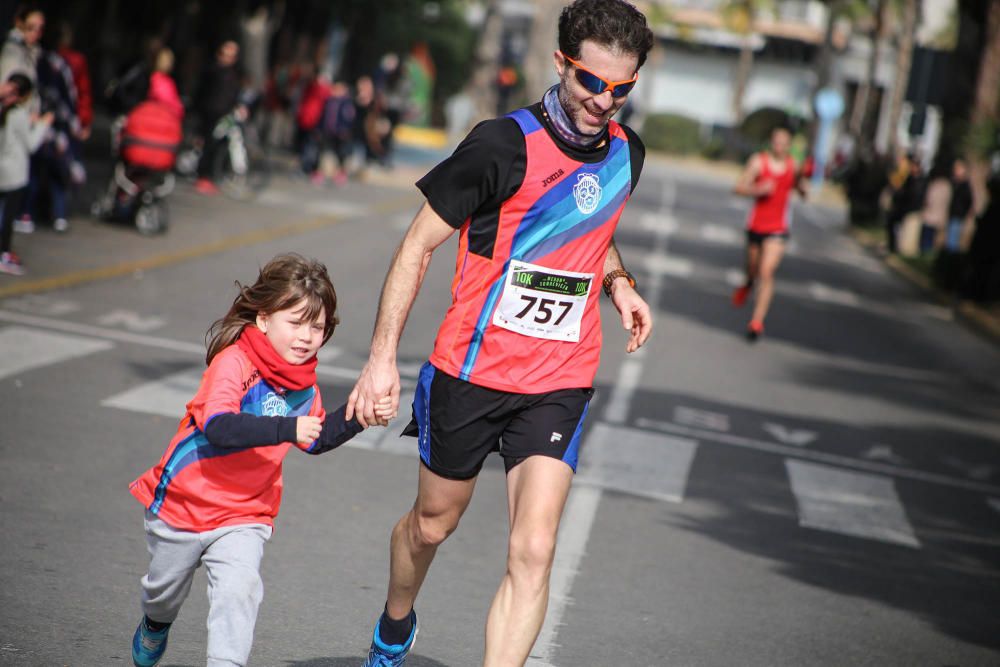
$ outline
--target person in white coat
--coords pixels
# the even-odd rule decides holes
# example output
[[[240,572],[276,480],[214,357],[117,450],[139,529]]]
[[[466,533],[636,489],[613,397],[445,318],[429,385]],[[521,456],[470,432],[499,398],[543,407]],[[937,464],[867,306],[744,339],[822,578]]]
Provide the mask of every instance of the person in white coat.
[[[12,251],[12,235],[15,216],[19,213],[29,179],[30,156],[41,144],[53,118],[51,112],[33,120],[25,106],[32,94],[33,84],[27,76],[19,71],[9,76],[0,92],[0,209],[0,272],[13,275],[23,275],[24,269],[20,260]]]

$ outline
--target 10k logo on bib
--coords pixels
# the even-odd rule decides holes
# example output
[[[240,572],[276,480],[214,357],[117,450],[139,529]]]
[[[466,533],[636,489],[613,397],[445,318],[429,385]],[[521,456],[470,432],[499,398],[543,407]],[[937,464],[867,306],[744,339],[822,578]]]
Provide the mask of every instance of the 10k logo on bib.
[[[573,192],[577,207],[580,212],[584,214],[588,214],[592,213],[597,209],[602,197],[602,189],[599,183],[599,178],[596,174],[590,173],[578,174],[578,181],[573,188]]]

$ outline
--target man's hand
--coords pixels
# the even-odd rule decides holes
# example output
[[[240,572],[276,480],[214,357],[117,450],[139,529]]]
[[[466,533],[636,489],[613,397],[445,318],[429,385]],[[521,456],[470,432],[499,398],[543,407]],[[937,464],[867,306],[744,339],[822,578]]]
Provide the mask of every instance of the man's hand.
[[[622,278],[615,281],[612,286],[611,298],[614,305],[620,313],[624,329],[630,333],[626,348],[626,353],[632,353],[641,347],[649,337],[652,331],[652,318],[649,306],[626,280]]]
[[[319,438],[322,428],[322,419],[315,416],[299,416],[296,421],[296,435],[298,444],[309,445]]]
[[[394,416],[398,410],[400,385],[399,374],[394,362],[376,361],[370,358],[363,369],[356,384],[349,397],[345,416],[348,421],[355,416],[363,428],[376,424],[386,426],[389,421],[389,415]],[[388,405],[381,402],[388,398]]]

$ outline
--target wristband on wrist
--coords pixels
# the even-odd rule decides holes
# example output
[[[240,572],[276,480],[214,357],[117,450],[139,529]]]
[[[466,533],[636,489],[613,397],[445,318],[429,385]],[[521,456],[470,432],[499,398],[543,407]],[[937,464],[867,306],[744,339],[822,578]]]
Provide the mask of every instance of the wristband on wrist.
[[[618,278],[623,277],[627,279],[631,287],[635,289],[636,281],[632,274],[623,268],[619,268],[611,271],[604,276],[602,283],[603,290],[608,297],[611,297],[611,288],[614,281]]]

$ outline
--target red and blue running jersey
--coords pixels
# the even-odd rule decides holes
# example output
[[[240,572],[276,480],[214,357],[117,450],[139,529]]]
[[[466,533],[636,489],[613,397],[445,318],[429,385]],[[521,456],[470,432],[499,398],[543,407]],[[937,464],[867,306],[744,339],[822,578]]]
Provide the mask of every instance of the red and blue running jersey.
[[[622,126],[609,122],[606,153],[600,161],[582,162],[561,149],[534,112],[522,108],[510,114],[524,136],[526,159],[524,176],[516,190],[499,205],[498,217],[492,221],[490,253],[473,251],[482,233],[472,215],[462,223],[450,306],[438,333],[430,363],[445,373],[487,388],[519,393],[539,393],[568,388],[591,387],[599,364],[601,341],[599,299],[605,261],[610,242],[633,185],[629,138]]]
[[[309,415],[323,418],[325,414],[317,385],[298,391],[280,392],[265,381],[244,352],[236,345],[231,345],[216,355],[204,374],[199,389],[186,408],[186,413],[161,460],[130,485],[130,491],[146,508],[175,529],[203,532],[228,525],[254,523],[272,525],[279,508],[282,494],[282,462],[292,443],[309,452],[308,446],[288,442],[276,445],[239,448],[220,447],[210,444],[204,433],[208,423],[220,414],[245,413],[260,416],[295,417]]]

